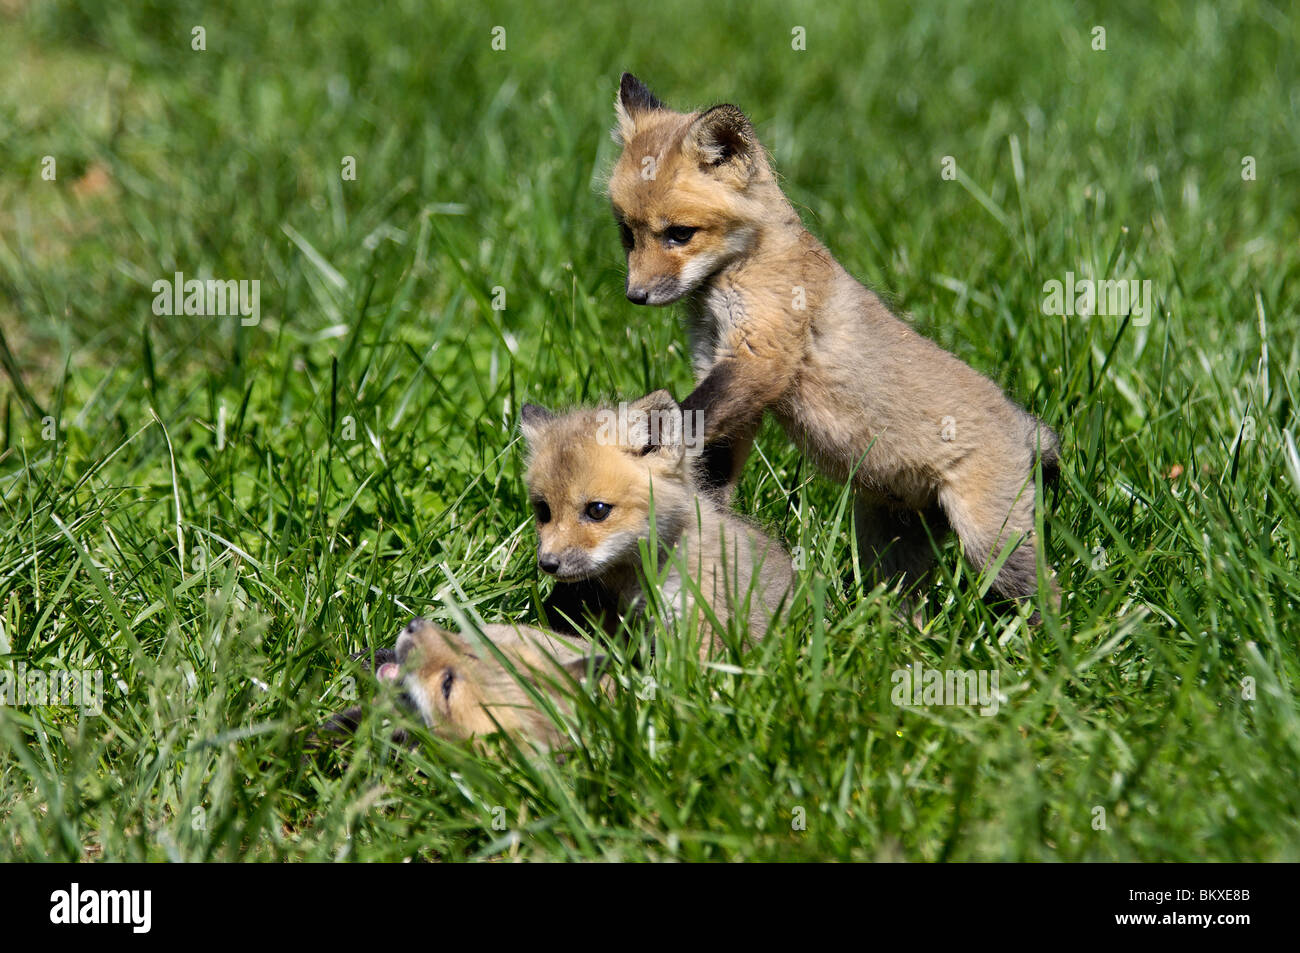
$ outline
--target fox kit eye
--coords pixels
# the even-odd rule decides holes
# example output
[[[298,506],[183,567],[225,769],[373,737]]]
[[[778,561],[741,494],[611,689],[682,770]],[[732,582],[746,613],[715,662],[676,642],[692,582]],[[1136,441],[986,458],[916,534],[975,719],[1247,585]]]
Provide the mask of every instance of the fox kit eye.
[[[624,248],[630,251],[634,246],[635,242],[633,233],[631,229],[626,223],[619,222],[620,237]]]
[[[450,694],[455,680],[455,672],[449,668],[444,674],[441,685],[441,690],[444,701],[449,701]]]
[[[587,505],[585,512],[587,517],[593,521],[598,522],[602,521],[607,518],[612,509],[612,505],[601,501],[593,501]]]
[[[538,523],[544,524],[549,522],[551,518],[551,513],[548,505],[545,501],[535,500],[533,504],[536,519]]]
[[[695,227],[676,225],[678,226],[670,226],[664,233],[664,237],[668,244],[678,246],[687,244],[691,239],[697,230]]]

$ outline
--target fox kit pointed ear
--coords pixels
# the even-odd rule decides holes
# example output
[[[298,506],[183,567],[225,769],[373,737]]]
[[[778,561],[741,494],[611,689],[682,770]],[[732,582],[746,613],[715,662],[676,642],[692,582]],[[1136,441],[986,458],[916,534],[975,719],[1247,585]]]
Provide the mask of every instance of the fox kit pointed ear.
[[[661,388],[633,401],[629,405],[629,410],[648,411],[656,410],[663,411],[680,410],[678,403],[668,390]]]
[[[537,439],[550,421],[554,419],[554,413],[539,405],[525,404],[521,411],[520,427],[525,440],[532,444]]]
[[[684,447],[683,416],[680,406],[668,391],[663,389],[650,393],[628,405],[628,443],[630,451],[641,456],[656,453],[675,459],[681,455]]]
[[[615,141],[621,144],[629,140],[634,133],[638,116],[644,113],[667,108],[643,83],[630,73],[624,72],[621,77],[619,93],[615,103],[617,122],[613,135]]]
[[[752,170],[758,144],[752,125],[738,107],[725,104],[713,107],[700,115],[688,129],[683,148],[697,160],[701,166],[716,169],[737,169],[747,174]]]

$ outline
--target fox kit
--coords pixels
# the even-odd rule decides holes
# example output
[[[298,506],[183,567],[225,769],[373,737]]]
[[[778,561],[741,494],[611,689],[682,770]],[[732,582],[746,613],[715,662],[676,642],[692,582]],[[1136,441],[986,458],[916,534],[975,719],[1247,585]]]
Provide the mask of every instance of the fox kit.
[[[1007,598],[1024,598],[1036,591],[1033,464],[1038,456],[1049,480],[1057,469],[1059,440],[1048,427],[1007,398],[995,384],[897,319],[875,294],[856,281],[806,229],[784,195],[748,118],[729,104],[686,115],[669,109],[633,76],[623,74],[614,135],[624,148],[609,181],[609,194],[628,260],[626,296],[636,304],[667,305],[684,298],[697,387],[680,406],[703,414],[708,443],[701,480],[725,500],[743,468],[763,413],[770,410],[794,442],[833,479],[852,482],[861,555],[882,579],[903,575],[910,589],[927,575],[933,558],[928,533],[955,529],[967,558],[980,569],[1014,546],[992,582],[994,590]]]
[[[375,668],[378,679],[400,684],[431,730],[450,741],[501,732],[546,748],[560,746],[564,741],[560,729],[521,681],[522,677],[539,693],[550,698],[559,710],[572,713],[566,687],[603,667],[603,656],[588,657],[560,640],[555,634],[527,626],[485,625],[482,632],[500,654],[477,638],[454,633],[417,617],[406,628],[398,639],[393,655]]]
[[[782,609],[794,577],[790,558],[779,543],[717,502],[697,492],[690,457],[686,452],[680,407],[666,391],[657,391],[627,406],[622,416],[612,409],[585,409],[559,416],[533,404],[523,407],[521,425],[529,450],[526,480],[537,523],[539,566],[562,583],[597,581],[624,612],[644,609],[641,543],[654,538],[666,577],[658,588],[673,622],[686,626],[694,615],[700,627],[702,656],[720,645],[701,600],[724,630],[734,616],[743,616],[750,644],[763,638],[774,615]]]

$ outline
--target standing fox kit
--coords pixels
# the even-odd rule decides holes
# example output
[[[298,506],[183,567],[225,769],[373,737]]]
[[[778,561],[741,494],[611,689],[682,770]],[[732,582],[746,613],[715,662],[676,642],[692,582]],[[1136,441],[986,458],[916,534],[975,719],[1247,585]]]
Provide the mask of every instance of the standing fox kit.
[[[715,500],[697,492],[691,458],[686,452],[680,407],[666,391],[657,391],[627,406],[623,415],[610,409],[582,409],[560,416],[534,405],[524,405],[520,425],[528,446],[527,486],[537,522],[539,566],[563,584],[595,581],[615,599],[620,612],[645,609],[642,542],[655,541],[662,580],[657,587],[671,621],[686,627],[694,618],[702,635],[701,654],[706,655],[721,644],[706,607],[724,631],[733,617],[743,618],[750,643],[760,640],[784,603],[793,579],[792,561],[780,544]]]
[[[902,575],[910,588],[928,575],[933,553],[928,533],[955,529],[968,560],[981,569],[1012,547],[991,585],[1002,596],[1023,599],[1036,591],[1033,464],[1039,454],[1049,479],[1056,471],[1059,441],[1049,428],[1006,397],[998,386],[897,319],[875,294],[855,280],[805,228],[781,189],[750,122],[737,107],[725,104],[687,115],[669,109],[632,75],[622,75],[614,136],[624,148],[609,181],[609,194],[628,260],[626,296],[636,304],[667,305],[684,298],[697,387],[680,406],[702,414],[707,437],[704,482],[724,500],[738,478],[764,411],[771,411],[794,442],[832,479],[852,483],[861,556],[881,579]]]

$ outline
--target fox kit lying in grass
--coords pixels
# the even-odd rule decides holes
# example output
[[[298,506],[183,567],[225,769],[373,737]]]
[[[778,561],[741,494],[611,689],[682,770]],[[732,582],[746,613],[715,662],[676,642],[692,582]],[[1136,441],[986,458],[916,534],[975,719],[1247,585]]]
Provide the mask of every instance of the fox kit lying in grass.
[[[608,408],[579,410],[560,416],[532,404],[522,408],[521,428],[528,444],[527,486],[537,522],[539,566],[563,584],[596,580],[624,612],[646,608],[641,543],[657,542],[659,568],[668,575],[657,587],[667,611],[678,625],[688,626],[693,615],[698,622],[703,656],[720,645],[709,613],[724,631],[733,617],[743,617],[750,644],[761,639],[790,591],[794,572],[788,555],[779,543],[717,502],[697,493],[679,406],[666,391],[657,391],[627,406],[623,415]]]
[[[1049,480],[1058,468],[1058,439],[1050,429],[1006,397],[995,384],[897,319],[874,293],[855,281],[805,228],[781,189],[748,119],[731,104],[687,114],[671,111],[631,74],[622,75],[615,136],[624,148],[609,181],[609,193],[628,259],[626,296],[636,304],[667,305],[684,297],[697,386],[682,404],[683,411],[702,411],[707,437],[703,482],[725,500],[741,471],[764,411],[770,410],[796,444],[832,478],[852,484],[861,555],[882,579],[903,575],[910,589],[928,574],[933,552],[925,526],[937,536],[951,525],[971,563],[981,568],[1014,545],[991,585],[1002,596],[1023,599],[1036,591],[1033,464],[1038,456]]]
[[[397,682],[433,732],[452,741],[499,732],[549,748],[563,744],[561,731],[537,698],[548,697],[559,711],[572,713],[570,687],[592,673],[599,678],[605,659],[600,656],[589,657],[560,640],[555,634],[527,626],[485,625],[482,633],[493,645],[484,645],[481,639],[451,632],[417,617],[403,631],[391,656],[384,659],[374,672],[381,681]]]

